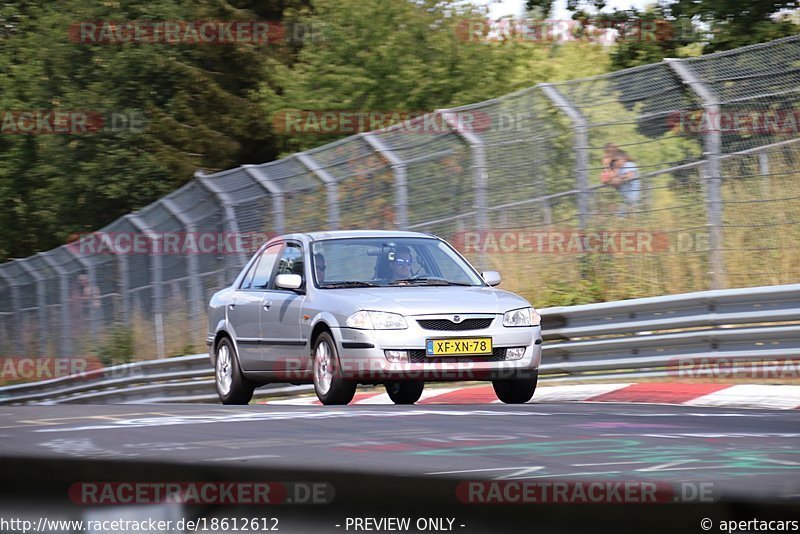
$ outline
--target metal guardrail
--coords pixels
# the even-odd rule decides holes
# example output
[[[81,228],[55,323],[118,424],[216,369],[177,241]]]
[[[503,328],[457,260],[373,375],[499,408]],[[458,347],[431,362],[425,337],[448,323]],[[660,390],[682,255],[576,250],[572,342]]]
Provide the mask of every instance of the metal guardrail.
[[[800,284],[701,292],[577,306],[541,309],[545,342],[540,378],[544,381],[570,381],[670,376],[680,376],[682,365],[721,360],[752,363],[768,373],[778,359],[796,358],[800,367]],[[51,403],[118,403],[213,402],[217,401],[212,370],[206,353],[111,367],[91,373],[0,388],[0,404]],[[272,384],[256,390],[255,398],[311,392],[313,387]],[[696,376],[704,376],[709,372],[701,366],[692,368]],[[731,374],[746,372],[747,367],[731,368]]]

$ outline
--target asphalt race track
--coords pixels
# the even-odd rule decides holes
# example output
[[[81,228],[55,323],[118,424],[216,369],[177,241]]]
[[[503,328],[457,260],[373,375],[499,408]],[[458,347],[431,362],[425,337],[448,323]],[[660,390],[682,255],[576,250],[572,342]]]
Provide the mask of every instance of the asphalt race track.
[[[592,526],[594,531],[627,531],[642,517],[649,517],[649,530],[684,528],[699,531],[700,512],[748,519],[755,511],[784,519],[800,510],[800,412],[651,405],[553,403],[521,405],[344,406],[340,407],[255,405],[240,407],[189,405],[18,406],[0,408],[0,434],[3,489],[20,498],[36,494],[69,515],[65,487],[78,481],[173,480],[323,480],[336,492],[335,506],[309,516],[298,507],[280,508],[288,523],[282,531],[346,532],[336,515],[456,509],[461,532],[492,531],[498,517],[514,526],[533,517],[545,528]],[[581,481],[654,482],[673,489],[669,499],[680,504],[582,504],[576,517],[565,516],[563,502],[541,505],[521,504],[486,505],[480,493],[464,504],[463,481],[522,481],[532,482]],[[626,524],[595,523],[619,517],[625,509]],[[690,513],[675,514],[676,506],[689,507]]]

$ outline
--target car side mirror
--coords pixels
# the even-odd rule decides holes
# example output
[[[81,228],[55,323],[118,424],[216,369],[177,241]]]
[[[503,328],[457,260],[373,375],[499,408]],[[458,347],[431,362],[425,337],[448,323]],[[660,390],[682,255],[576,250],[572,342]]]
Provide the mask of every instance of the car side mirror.
[[[486,283],[490,286],[498,286],[501,282],[501,274],[497,271],[492,270],[490,271],[485,271],[481,273],[482,277]]]
[[[300,288],[303,284],[303,280],[301,276],[297,274],[278,274],[275,279],[275,286],[282,289],[295,290]]]

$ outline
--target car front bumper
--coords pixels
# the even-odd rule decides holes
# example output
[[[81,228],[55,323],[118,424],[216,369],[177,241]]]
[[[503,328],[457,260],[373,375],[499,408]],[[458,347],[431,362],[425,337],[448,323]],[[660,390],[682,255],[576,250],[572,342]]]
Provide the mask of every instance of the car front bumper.
[[[498,316],[489,328],[474,330],[452,331],[428,330],[421,328],[413,318],[407,318],[409,328],[401,330],[364,330],[349,328],[338,328],[335,335],[342,373],[346,378],[363,381],[410,380],[441,381],[534,378],[541,362],[542,338],[540,326],[526,327],[503,327]],[[439,357],[430,357],[425,354],[426,341],[430,339],[455,338],[479,338],[491,337],[494,350],[492,356],[466,355]],[[386,350],[407,351],[408,361],[392,362],[386,358]],[[507,360],[506,348],[525,348],[521,359]]]

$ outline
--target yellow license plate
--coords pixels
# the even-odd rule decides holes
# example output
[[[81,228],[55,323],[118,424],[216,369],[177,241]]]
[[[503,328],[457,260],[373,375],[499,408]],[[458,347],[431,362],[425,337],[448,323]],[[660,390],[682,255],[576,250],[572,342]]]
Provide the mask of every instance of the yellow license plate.
[[[460,338],[438,339],[430,339],[426,340],[426,356],[465,355],[492,354],[492,338],[487,337],[481,338]]]

